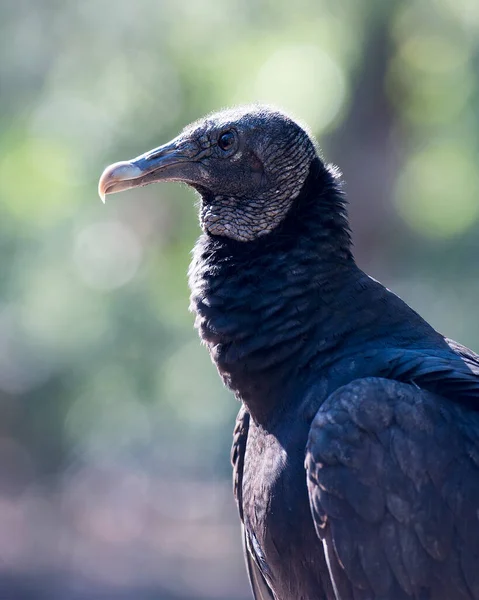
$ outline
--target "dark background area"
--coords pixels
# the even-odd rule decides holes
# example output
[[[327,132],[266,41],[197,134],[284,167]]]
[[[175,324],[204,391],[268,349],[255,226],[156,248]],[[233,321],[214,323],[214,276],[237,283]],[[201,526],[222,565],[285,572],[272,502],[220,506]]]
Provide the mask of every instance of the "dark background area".
[[[199,232],[193,193],[182,186],[152,186],[110,198],[104,207],[96,193],[98,177],[107,164],[139,154],[170,139],[190,121],[227,105],[260,101],[280,106],[310,126],[328,160],[339,164],[346,178],[357,261],[365,270],[400,295],[442,332],[479,351],[479,2],[475,0],[305,0],[287,1],[93,0],[5,0],[0,3],[0,599],[226,600],[250,598],[242,557],[240,532],[230,484],[229,448],[237,403],[224,389],[192,326],[186,278],[190,250]]]

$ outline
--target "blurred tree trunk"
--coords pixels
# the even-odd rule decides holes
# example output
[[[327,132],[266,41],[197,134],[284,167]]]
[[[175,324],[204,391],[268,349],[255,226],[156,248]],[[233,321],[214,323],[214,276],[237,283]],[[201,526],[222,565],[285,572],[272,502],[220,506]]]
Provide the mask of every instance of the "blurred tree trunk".
[[[332,137],[330,157],[341,167],[346,184],[345,190],[350,202],[349,211],[354,234],[355,256],[364,268],[373,263],[380,272],[382,264],[378,257],[383,255],[389,233],[394,226],[395,215],[391,200],[391,196],[400,164],[399,151],[394,133],[395,123],[395,113],[386,95],[385,81],[392,52],[390,34],[391,15],[395,13],[388,2],[387,8],[379,7],[369,25],[370,31],[366,36],[367,40],[362,61],[367,68],[358,70],[357,78],[353,83],[352,99],[350,112]]]

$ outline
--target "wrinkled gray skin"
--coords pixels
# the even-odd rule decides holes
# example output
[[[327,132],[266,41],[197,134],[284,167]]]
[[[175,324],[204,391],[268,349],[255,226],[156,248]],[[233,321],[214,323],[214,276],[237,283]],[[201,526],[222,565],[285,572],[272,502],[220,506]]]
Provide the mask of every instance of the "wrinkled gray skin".
[[[192,124],[170,143],[125,163],[117,163],[106,169],[100,181],[100,196],[162,180],[183,181],[195,187],[201,194],[200,222],[202,229],[210,234],[224,236],[240,241],[250,241],[273,230],[282,221],[305,181],[311,161],[317,151],[307,133],[283,113],[266,106],[252,106],[232,109],[211,115]],[[223,151],[217,142],[225,132],[233,132],[234,138],[231,148]]]
[[[315,150],[307,134],[298,127],[291,128],[291,122],[285,115],[261,107],[256,114],[246,114],[244,110],[234,110],[211,116],[185,132],[209,145],[210,155],[203,159],[206,169],[204,182],[212,194],[210,200],[201,202],[200,223],[204,230],[216,235],[223,235],[241,241],[248,241],[272,231],[282,220],[300,191],[308,172]],[[231,151],[223,152],[216,143],[222,132],[230,129],[235,132],[235,142]],[[268,135],[258,135],[258,127],[264,128]],[[266,128],[263,118],[267,115]],[[221,188],[221,195],[215,192]]]

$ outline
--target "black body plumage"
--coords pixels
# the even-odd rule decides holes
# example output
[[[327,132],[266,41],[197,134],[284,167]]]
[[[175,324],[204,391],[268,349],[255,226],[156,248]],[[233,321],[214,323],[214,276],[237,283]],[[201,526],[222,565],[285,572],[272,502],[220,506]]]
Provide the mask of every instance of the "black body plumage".
[[[283,114],[262,106],[218,113],[188,128],[172,142],[127,163],[118,163],[107,169],[100,182],[101,195],[164,179],[186,181],[201,194],[200,219],[204,232],[196,245],[190,270],[191,305],[199,332],[224,382],[242,403],[235,429],[232,452],[235,494],[241,519],[248,572],[256,600],[479,600],[479,357],[465,347],[443,337],[399,298],[360,270],[353,259],[344,198],[336,171],[323,163],[305,131]]]
[[[197,324],[224,381],[243,402],[232,452],[237,496],[244,526],[250,574],[258,598],[277,598],[281,600],[335,598],[334,588],[340,599],[424,599],[479,598],[479,580],[471,566],[479,557],[479,542],[466,533],[465,519],[479,535],[479,522],[473,507],[479,508],[479,414],[468,409],[479,406],[479,358],[447,341],[400,299],[363,273],[352,260],[343,197],[333,174],[316,159],[294,208],[275,232],[247,244],[205,234],[197,244],[190,273],[193,309],[197,314]],[[324,547],[328,552],[334,587],[326,564]],[[447,447],[448,434],[454,437],[454,449]]]

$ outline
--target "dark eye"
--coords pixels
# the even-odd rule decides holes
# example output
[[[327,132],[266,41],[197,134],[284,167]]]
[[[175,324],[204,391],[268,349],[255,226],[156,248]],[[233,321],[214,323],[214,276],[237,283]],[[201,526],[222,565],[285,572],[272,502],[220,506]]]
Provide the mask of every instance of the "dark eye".
[[[220,136],[218,140],[218,146],[224,151],[231,149],[234,143],[235,137],[234,133],[232,130],[228,130],[230,131],[223,132]]]

